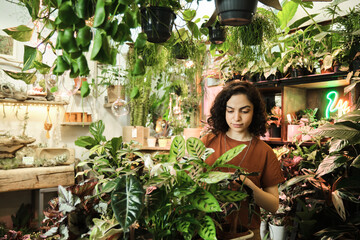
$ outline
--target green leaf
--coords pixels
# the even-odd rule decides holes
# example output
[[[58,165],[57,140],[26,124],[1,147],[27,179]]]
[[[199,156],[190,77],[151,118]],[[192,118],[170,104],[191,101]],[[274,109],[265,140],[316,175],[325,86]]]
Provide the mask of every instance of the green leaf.
[[[201,188],[198,188],[189,198],[192,205],[193,206],[197,209],[201,211],[208,212],[206,213],[213,212],[219,212],[222,210],[221,209],[218,202],[214,196],[212,194]]]
[[[133,75],[136,76],[140,76],[145,74],[145,65],[143,60],[138,58],[135,63],[134,68],[132,72]]]
[[[32,73],[18,72],[14,72],[6,70],[3,69],[4,72],[10,77],[16,80],[21,80],[25,82],[27,84],[33,84],[36,80],[36,71]]]
[[[28,27],[24,25],[19,25],[21,26],[4,29],[2,30],[5,32],[14,39],[21,42],[25,42],[30,41],[31,38],[33,33],[33,29]]]
[[[140,33],[137,38],[135,42],[134,48],[135,47],[137,49],[143,49],[145,47],[147,40],[147,35],[144,33]]]
[[[51,68],[51,67],[46,64],[42,63],[43,62],[34,61],[34,67],[42,74],[48,74],[50,72]]]
[[[360,155],[358,155],[353,161],[350,166],[357,167],[355,168],[360,168]]]
[[[196,10],[186,9],[183,13],[183,19],[186,21],[191,21],[196,15]]]
[[[24,59],[23,57],[24,66],[22,70],[23,71],[29,70],[30,69],[34,67],[34,61],[39,61],[40,63],[42,59],[42,55],[41,52],[36,49],[38,48],[34,48],[26,45],[24,47]]]
[[[351,112],[347,113],[339,118],[338,120],[341,121],[347,121],[360,122],[360,110],[358,109],[356,110],[355,110]]]
[[[105,129],[105,125],[103,124],[102,120],[99,120],[99,121],[91,123],[89,129],[89,131],[93,136],[98,143],[98,144],[102,141],[106,141],[106,139],[103,135]]]
[[[310,174],[306,175],[302,175],[296,176],[290,179],[284,183],[280,185],[279,190],[280,191],[282,191],[288,187],[289,187],[293,185],[303,181],[307,179],[307,178],[311,178],[315,177],[315,174]]]
[[[81,147],[83,147],[87,149],[90,149],[99,143],[93,138],[89,136],[81,136],[76,140],[75,141],[75,145]]]
[[[116,218],[120,224],[122,228],[126,231],[131,224],[138,220],[141,214],[144,205],[143,203],[145,194],[141,184],[135,176],[131,175],[120,176],[117,180],[117,184],[115,189],[111,195],[111,205],[114,212]]]
[[[81,203],[81,201],[79,197],[75,195],[72,194],[71,191],[66,190],[63,186],[59,185],[58,187],[59,205],[59,211],[63,213],[64,214],[69,213],[75,210],[77,205]]]
[[[339,139],[335,139],[330,142],[329,154],[330,153],[337,152],[342,150],[345,147],[349,145],[349,142],[347,140]]]
[[[360,134],[359,125],[349,121],[346,121],[342,122],[338,122],[334,124],[328,123],[327,123],[320,127],[309,132],[311,133],[308,133],[314,136],[322,136],[333,137],[339,139],[344,139],[349,140],[350,144],[355,143],[360,140]]]
[[[235,157],[241,152],[244,151],[242,150],[248,146],[244,144],[242,144],[237,146],[236,147],[229,150],[219,157],[212,166],[213,168],[220,167],[224,164],[230,161]]]
[[[61,21],[70,25],[75,24],[79,21],[79,19],[76,14],[71,2],[72,1],[65,1],[59,6],[58,16]]]
[[[186,144],[186,148],[188,153],[191,157],[195,157],[199,159],[201,159],[201,158],[205,152],[206,148],[203,142],[199,139],[194,137],[191,137],[187,139]]]
[[[310,20],[311,18],[308,16],[304,16],[306,17],[303,17],[299,19],[289,26],[290,29],[294,29],[299,27],[300,26],[304,23]],[[318,15],[320,14],[311,14],[310,16],[313,18],[317,16]]]
[[[214,223],[211,217],[206,215],[200,220],[200,224],[201,226],[198,233],[199,233],[200,237],[204,239],[205,240],[216,240],[216,228]]]
[[[231,174],[227,172],[213,171],[209,172],[206,172],[200,176],[199,180],[200,182],[204,182],[210,184],[217,183],[223,180],[228,179],[230,178]]]
[[[187,25],[191,32],[193,36],[197,39],[200,37],[200,33],[199,29],[195,23],[193,22],[188,22]]]
[[[103,40],[102,35],[103,31],[101,30],[96,30],[93,42],[94,42],[90,58],[93,60],[97,56],[101,49],[102,45],[102,38]]]
[[[120,150],[123,142],[122,136],[118,137],[115,137],[110,140],[111,146],[110,152],[113,157],[115,158],[117,154],[117,151]]]
[[[94,22],[93,27],[99,27],[104,22],[106,17],[105,6],[105,0],[98,0],[96,6],[94,17]]]
[[[131,99],[135,99],[140,95],[139,88],[140,87],[134,86],[132,89],[131,94],[130,92],[130,97]]]
[[[249,196],[244,192],[235,191],[227,190],[223,190],[216,192],[216,198],[222,202],[224,203],[229,202],[235,202],[244,200],[244,199]]]
[[[81,91],[80,89],[81,95],[82,99],[83,98],[87,97],[90,93],[90,89],[89,84],[87,81],[83,81],[85,82],[82,82]]]
[[[287,1],[282,7],[282,11],[279,11],[277,14],[278,19],[279,17],[280,27],[281,29],[285,29],[287,26],[287,25],[294,16],[298,8],[299,4],[293,1]]]
[[[181,136],[176,136],[172,142],[171,145],[169,153],[169,156],[175,156],[177,160],[181,159],[185,154],[185,141],[183,137]]]
[[[113,180],[114,181],[110,181],[103,185],[102,190],[102,192],[107,193],[108,193],[112,192],[115,188],[117,184],[117,181]]]
[[[316,174],[319,178],[320,177],[324,175],[332,172],[339,167],[345,164],[346,160],[346,159],[344,156],[340,155],[335,155],[331,156],[328,156],[324,159],[323,160],[318,167]]]

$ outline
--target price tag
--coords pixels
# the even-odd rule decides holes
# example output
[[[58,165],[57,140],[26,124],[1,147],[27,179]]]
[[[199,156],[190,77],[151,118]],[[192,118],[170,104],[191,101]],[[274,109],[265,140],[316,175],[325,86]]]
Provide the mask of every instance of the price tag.
[[[137,128],[133,128],[132,131],[132,138],[136,138],[137,136]]]
[[[33,165],[34,163],[34,157],[23,157],[22,162],[24,163],[22,164],[29,165]]]

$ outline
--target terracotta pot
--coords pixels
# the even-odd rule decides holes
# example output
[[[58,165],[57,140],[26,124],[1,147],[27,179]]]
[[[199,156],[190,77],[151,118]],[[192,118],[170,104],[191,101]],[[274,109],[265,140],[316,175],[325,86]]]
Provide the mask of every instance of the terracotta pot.
[[[77,112],[76,115],[76,122],[82,122],[82,113],[81,112]]]
[[[184,128],[184,136],[185,140],[191,137],[200,138],[200,134],[202,130],[201,128]]]
[[[65,122],[70,122],[70,113],[69,112],[65,112]]]
[[[72,112],[70,112],[69,115],[70,122],[76,122],[76,113]]]
[[[92,115],[91,114],[87,114],[87,122],[92,122]]]

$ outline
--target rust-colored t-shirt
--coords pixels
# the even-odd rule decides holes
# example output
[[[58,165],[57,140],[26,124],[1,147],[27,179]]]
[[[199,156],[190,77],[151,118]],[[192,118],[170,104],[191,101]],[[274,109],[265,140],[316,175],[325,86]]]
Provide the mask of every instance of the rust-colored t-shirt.
[[[201,139],[207,148],[212,148],[216,151],[207,158],[206,162],[211,165],[224,153],[240,144],[244,144],[248,145],[242,152],[228,163],[231,164],[242,167],[246,172],[258,172],[259,176],[248,176],[259,188],[264,188],[276,185],[284,181],[285,180],[281,170],[281,165],[271,147],[257,137],[253,137],[250,145],[250,141],[242,142],[229,138],[226,134],[222,133],[215,135],[211,133],[205,136]],[[250,224],[248,220],[248,202],[244,201],[242,204],[240,211],[240,224],[251,229],[259,228],[260,224],[260,215],[253,214],[251,222]],[[256,206],[256,212],[260,214],[259,206]],[[220,169],[223,171],[228,171],[228,169]],[[235,171],[230,169],[231,172]]]

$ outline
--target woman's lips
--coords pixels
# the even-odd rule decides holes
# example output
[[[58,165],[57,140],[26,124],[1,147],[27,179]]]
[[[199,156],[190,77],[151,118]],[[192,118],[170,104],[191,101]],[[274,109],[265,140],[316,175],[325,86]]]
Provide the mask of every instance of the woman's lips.
[[[244,125],[242,124],[232,124],[233,127],[238,128],[242,127]]]

